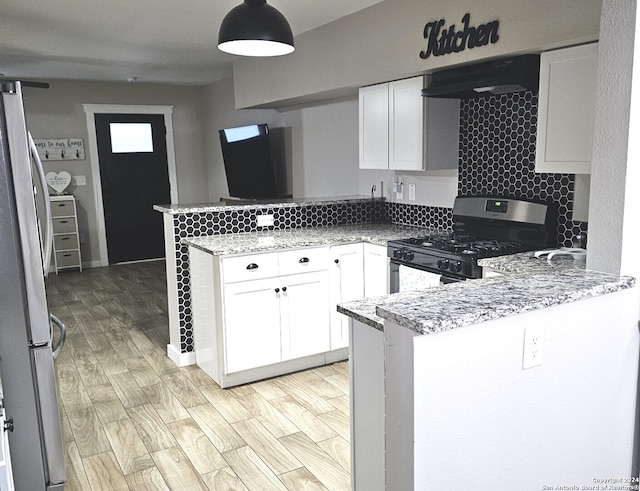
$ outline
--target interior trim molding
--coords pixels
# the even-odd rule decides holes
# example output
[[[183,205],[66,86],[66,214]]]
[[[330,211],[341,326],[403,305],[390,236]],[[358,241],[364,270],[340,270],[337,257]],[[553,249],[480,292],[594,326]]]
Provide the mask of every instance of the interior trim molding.
[[[177,366],[181,367],[196,364],[195,351],[182,353],[174,346],[170,344],[167,344],[167,354],[168,358],[172,360]]]

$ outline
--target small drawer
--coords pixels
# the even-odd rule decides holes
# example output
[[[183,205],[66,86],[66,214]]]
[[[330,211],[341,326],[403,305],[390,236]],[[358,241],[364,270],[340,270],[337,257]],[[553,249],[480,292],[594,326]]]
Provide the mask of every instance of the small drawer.
[[[279,271],[280,275],[284,275],[323,270],[327,270],[329,262],[329,247],[323,247],[321,248],[307,248],[281,252],[279,254]]]
[[[224,283],[229,283],[254,279],[260,279],[278,276],[278,253],[264,253],[251,255],[231,257],[226,257],[222,259],[222,264]]]
[[[74,233],[68,234],[54,236],[54,246],[56,251],[60,251],[74,249],[79,249],[78,235]]]
[[[77,232],[75,218],[53,218],[53,228],[54,234],[61,234],[72,233]]]
[[[51,201],[51,211],[53,217],[70,216],[75,216],[75,205],[74,200],[61,200]]]
[[[56,264],[58,269],[70,267],[80,267],[80,259],[78,251],[67,251],[65,252],[56,252]]]

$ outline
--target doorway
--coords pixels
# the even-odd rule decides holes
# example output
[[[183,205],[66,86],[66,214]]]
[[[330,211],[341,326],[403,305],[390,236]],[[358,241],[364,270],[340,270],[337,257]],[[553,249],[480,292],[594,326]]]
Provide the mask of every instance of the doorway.
[[[178,202],[172,116],[173,106],[139,106],[84,104],[84,108],[87,120],[98,233],[100,261],[93,261],[93,266],[106,266],[110,264],[159,258],[164,257],[163,214],[152,209],[155,204],[173,204]],[[118,138],[124,135],[124,141]]]
[[[165,204],[170,202],[170,189],[166,148],[164,119],[162,115],[152,114],[115,114],[103,113],[95,115],[95,123],[109,264],[163,258],[164,254],[163,225],[161,214],[153,210],[154,204]]]

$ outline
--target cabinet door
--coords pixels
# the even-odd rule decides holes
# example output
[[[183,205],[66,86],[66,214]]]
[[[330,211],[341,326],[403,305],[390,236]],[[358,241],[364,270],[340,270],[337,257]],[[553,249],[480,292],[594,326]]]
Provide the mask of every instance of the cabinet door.
[[[387,257],[387,247],[364,243],[364,298],[387,295],[389,292],[389,261]]]
[[[224,331],[225,373],[230,373],[271,364],[281,361],[280,302],[280,293],[275,291],[277,285],[274,279],[265,279],[227,284],[224,288]]]
[[[294,275],[284,276],[279,279],[281,286],[282,326],[282,359],[287,360],[330,351],[330,332],[328,271],[314,272]]]
[[[536,172],[574,173],[585,174],[590,173],[595,111],[595,96],[597,73],[597,59],[598,43],[587,44],[543,53],[541,57],[538,119],[536,153]]]
[[[330,304],[331,326],[331,349],[337,349],[349,346],[349,318],[335,310],[338,303],[364,298],[364,281],[363,248],[362,243],[331,247],[330,255],[331,259],[330,280]]]
[[[422,76],[389,83],[389,169],[396,170],[424,170],[423,161],[424,107],[425,100],[420,93],[425,83]]]
[[[373,86],[361,88],[359,92],[359,168],[364,169],[387,169],[389,147],[388,143],[389,119],[389,109],[388,102],[389,86],[387,83]]]

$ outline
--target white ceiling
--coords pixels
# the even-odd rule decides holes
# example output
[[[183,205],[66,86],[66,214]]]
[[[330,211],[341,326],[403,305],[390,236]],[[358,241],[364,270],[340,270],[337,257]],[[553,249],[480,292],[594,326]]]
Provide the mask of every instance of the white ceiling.
[[[0,72],[6,78],[36,79],[60,79],[122,81],[135,76],[141,82],[195,85],[204,85],[231,75],[231,62],[237,57],[220,52],[217,48],[218,27],[225,14],[243,0],[0,0]],[[291,25],[294,36],[377,3],[383,0],[275,0],[267,2],[283,13]]]

